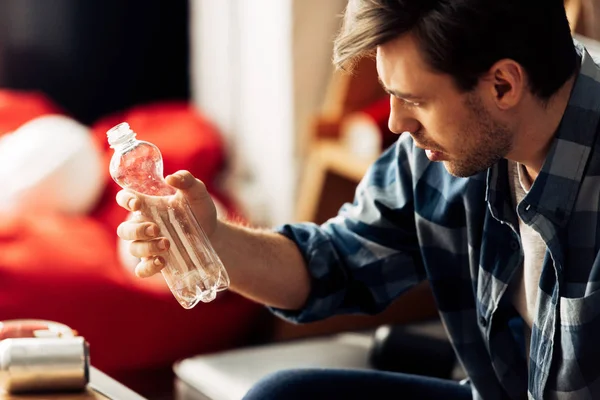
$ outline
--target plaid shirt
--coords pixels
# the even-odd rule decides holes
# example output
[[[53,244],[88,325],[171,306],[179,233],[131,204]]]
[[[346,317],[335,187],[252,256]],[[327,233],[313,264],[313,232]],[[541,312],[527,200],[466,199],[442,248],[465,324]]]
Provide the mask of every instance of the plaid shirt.
[[[355,201],[342,207],[338,215],[320,226],[308,223],[283,225],[276,230],[296,242],[306,261],[312,278],[311,294],[304,308],[296,311],[272,310],[277,314],[296,322],[307,322],[343,313],[378,313],[405,291],[424,279],[429,281],[443,322],[456,353],[471,381],[474,397],[486,399],[585,399],[600,398],[600,144],[596,143],[600,113],[600,68],[581,45],[576,43],[581,59],[580,70],[566,110],[541,171],[530,191],[516,209],[511,203],[506,159],[477,175],[467,178],[452,177],[441,163],[431,163],[423,151],[415,147],[410,135],[404,135],[373,164],[357,188]],[[547,247],[540,280],[536,314],[533,325],[528,370],[524,352],[512,324],[519,317],[506,294],[508,284],[522,265],[523,253],[516,214],[540,234]]]

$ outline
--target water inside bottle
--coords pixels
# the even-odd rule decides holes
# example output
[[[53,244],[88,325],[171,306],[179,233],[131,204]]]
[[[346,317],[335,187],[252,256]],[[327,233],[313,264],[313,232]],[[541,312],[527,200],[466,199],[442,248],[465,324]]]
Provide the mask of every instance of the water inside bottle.
[[[163,177],[163,170],[162,157],[155,147],[148,145],[141,144],[127,152],[120,160],[119,164],[112,173],[114,180],[122,187],[130,189],[143,194],[154,196],[165,196],[172,195],[176,192],[174,188],[166,184]]]
[[[184,308],[191,308],[199,301],[208,302],[214,300],[217,291],[222,290],[228,286],[228,282],[222,282],[221,269],[215,262],[211,253],[203,250],[205,248],[200,241],[201,232],[188,205],[183,203],[170,206],[178,199],[171,197],[144,196],[144,208],[141,213],[158,225],[162,236],[166,237],[171,244],[169,252],[164,256],[166,266],[162,271],[164,277],[176,298]],[[197,269],[196,266],[203,266]]]
[[[197,270],[192,270],[181,276],[178,276],[171,290],[179,303],[185,308],[191,308],[199,302],[197,301],[209,302],[215,299],[218,291],[213,287],[203,287],[197,282],[203,282],[202,278]]]

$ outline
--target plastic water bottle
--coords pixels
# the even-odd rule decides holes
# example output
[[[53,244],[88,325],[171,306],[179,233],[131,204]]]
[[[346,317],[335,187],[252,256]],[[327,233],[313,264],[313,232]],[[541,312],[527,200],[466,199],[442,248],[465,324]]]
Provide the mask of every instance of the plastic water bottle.
[[[202,228],[193,214],[185,196],[175,196],[176,190],[165,182],[163,175],[163,166],[162,155],[154,144],[136,139],[136,133],[130,129],[129,123],[124,122],[107,131],[108,142],[114,151],[110,164],[110,174],[117,184],[123,188],[136,192],[143,201],[142,209],[136,212],[141,219],[153,221],[160,227],[160,236],[167,237],[171,246],[164,256],[165,264],[162,274],[177,301],[186,309],[194,307],[199,301],[209,302],[215,299],[218,292],[229,288],[229,277],[223,265]]]

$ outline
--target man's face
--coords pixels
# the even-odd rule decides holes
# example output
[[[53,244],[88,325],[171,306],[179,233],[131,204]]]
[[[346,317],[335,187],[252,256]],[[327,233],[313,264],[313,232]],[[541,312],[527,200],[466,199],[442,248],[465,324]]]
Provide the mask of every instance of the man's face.
[[[425,149],[429,160],[443,162],[448,172],[456,176],[463,177],[470,176],[486,169],[507,155],[512,148],[514,132],[492,115],[494,104],[486,95],[486,89],[478,86],[467,94],[458,90],[451,76],[434,72],[425,63],[411,35],[404,35],[399,38],[378,47],[376,59],[379,77],[384,87],[390,94],[391,111],[389,119],[389,127],[392,132],[398,133],[409,132],[418,147]]]

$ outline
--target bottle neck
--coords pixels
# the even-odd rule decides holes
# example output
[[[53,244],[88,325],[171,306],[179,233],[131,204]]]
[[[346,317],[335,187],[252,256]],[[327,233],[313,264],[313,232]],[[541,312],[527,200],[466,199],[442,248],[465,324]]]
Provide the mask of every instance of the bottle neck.
[[[135,136],[135,134],[130,137],[125,138],[111,145],[111,148],[113,148],[115,152],[124,153],[130,150],[135,147],[138,143],[138,141]]]
[[[108,141],[111,147],[117,152],[125,152],[130,150],[137,145],[138,141],[137,141],[135,132],[130,129],[129,125],[125,122],[115,126],[107,132]]]

